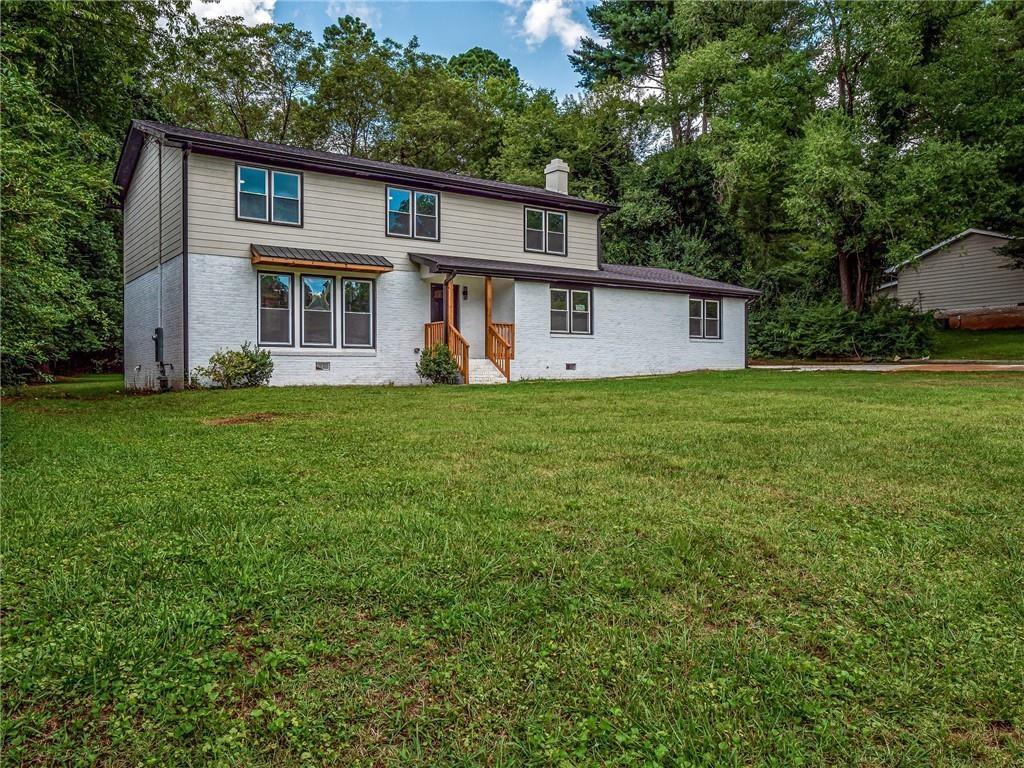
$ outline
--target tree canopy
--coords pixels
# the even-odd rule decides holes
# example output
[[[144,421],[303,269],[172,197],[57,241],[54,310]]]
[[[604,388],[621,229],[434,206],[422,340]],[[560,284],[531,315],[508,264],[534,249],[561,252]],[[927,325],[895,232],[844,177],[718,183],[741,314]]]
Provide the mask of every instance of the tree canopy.
[[[572,191],[619,205],[604,221],[606,259],[670,267],[766,289],[751,328],[755,339],[769,314],[794,301],[860,315],[870,311],[869,296],[883,269],[970,225],[1024,234],[1024,6],[1020,2],[789,0],[749,3],[732,0],[606,0],[587,9],[597,37],[583,39],[569,59],[580,75],[580,93],[566,97],[524,83],[512,62],[480,46],[447,58],[423,51],[415,38],[403,43],[381,37],[356,17],[339,18],[316,37],[290,24],[245,25],[238,17],[197,21],[185,1],[34,3],[6,2],[2,42],[3,112],[3,367],[5,380],[67,360],[101,355],[119,345],[120,311],[119,215],[112,208],[111,171],[130,118],[155,118],[202,129],[527,184],[543,184],[542,168],[556,154],[572,166]]]

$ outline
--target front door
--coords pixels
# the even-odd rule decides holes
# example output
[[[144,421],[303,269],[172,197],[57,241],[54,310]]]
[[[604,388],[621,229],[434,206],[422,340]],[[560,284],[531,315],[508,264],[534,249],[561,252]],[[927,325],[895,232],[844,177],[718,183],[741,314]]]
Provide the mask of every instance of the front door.
[[[443,284],[439,283],[431,283],[430,306],[430,322],[443,322],[445,319],[445,312],[444,308],[445,298],[445,288]],[[454,286],[453,292],[455,297],[453,322],[456,329],[460,329],[460,309],[459,290],[458,286]]]

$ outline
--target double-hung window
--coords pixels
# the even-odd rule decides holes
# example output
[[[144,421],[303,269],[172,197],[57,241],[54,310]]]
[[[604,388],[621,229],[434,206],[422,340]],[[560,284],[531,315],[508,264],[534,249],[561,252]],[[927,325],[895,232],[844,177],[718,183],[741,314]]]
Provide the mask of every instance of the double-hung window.
[[[302,190],[302,174],[273,170],[255,166],[237,165],[237,205],[236,216],[240,219],[295,226],[301,226],[302,206],[301,200]]]
[[[369,280],[345,278],[343,282],[342,344],[346,347],[357,347],[370,348],[374,346],[374,305],[373,282]]]
[[[439,241],[439,207],[438,194],[394,187],[386,187],[387,206],[386,235]]]
[[[562,255],[566,255],[566,220],[567,216],[565,212],[545,210],[527,207],[524,211],[524,251]]]
[[[334,278],[329,276],[302,275],[302,302],[301,345],[306,346],[334,347]]]
[[[689,334],[692,339],[721,339],[720,303],[719,299],[708,299],[690,298],[689,303]]]
[[[591,334],[592,330],[592,314],[591,310],[592,296],[591,291],[586,289],[552,288],[550,292],[550,325],[552,333]]]
[[[288,274],[260,272],[259,280],[258,343],[262,346],[292,346],[292,276]]]

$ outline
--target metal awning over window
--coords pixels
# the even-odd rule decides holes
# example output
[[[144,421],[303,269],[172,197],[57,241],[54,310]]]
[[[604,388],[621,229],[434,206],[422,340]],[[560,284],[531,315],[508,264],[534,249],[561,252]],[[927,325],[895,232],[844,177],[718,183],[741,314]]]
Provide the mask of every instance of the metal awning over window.
[[[369,273],[380,273],[392,271],[394,267],[389,260],[381,256],[300,248],[287,247],[258,244],[251,244],[251,260],[253,264],[264,265],[306,267]]]

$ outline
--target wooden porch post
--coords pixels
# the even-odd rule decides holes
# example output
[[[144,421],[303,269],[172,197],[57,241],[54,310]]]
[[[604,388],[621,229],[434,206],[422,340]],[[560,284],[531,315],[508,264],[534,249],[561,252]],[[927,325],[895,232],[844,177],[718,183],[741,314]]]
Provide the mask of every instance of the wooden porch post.
[[[484,294],[485,302],[485,333],[489,330],[492,323],[493,289],[492,280],[492,276],[486,276],[484,286],[485,290]]]
[[[454,326],[454,300],[455,294],[453,281],[449,281],[446,285],[445,306],[445,320],[446,328],[450,328]]]

